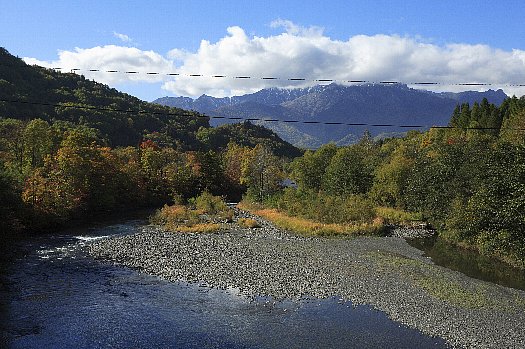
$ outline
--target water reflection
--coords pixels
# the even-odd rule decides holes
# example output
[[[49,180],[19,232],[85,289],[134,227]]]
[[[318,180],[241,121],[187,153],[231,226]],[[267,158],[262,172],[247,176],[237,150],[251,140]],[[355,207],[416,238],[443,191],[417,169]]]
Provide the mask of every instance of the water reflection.
[[[5,306],[0,327],[2,344],[15,348],[265,348],[381,348],[385,347],[408,348],[444,348],[446,343],[441,339],[429,337],[392,321],[383,313],[366,306],[353,306],[338,299],[276,302],[272,299],[260,297],[253,302],[238,296],[234,290],[219,290],[192,284],[172,283],[128,269],[93,260],[84,253],[81,246],[93,238],[114,234],[126,234],[142,227],[136,222],[88,230],[65,235],[32,240],[23,246],[24,252],[11,262],[0,289],[0,298]]]
[[[517,289],[525,290],[525,272],[500,261],[480,254],[474,251],[463,249],[448,243],[438,237],[412,239],[406,240],[410,245],[425,252],[425,256],[430,257],[435,264],[443,266],[450,269],[458,271],[468,276],[478,279]]]

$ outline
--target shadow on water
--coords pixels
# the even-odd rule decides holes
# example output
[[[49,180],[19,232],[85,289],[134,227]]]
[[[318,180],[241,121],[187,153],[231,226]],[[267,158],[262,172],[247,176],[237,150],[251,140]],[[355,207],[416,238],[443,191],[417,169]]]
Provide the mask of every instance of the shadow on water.
[[[6,308],[2,315],[0,343],[11,348],[234,348],[439,348],[446,347],[444,340],[430,337],[392,321],[383,313],[366,306],[355,306],[337,299],[275,302],[264,297],[250,302],[235,292],[179,283],[172,283],[125,268],[91,259],[82,248],[92,240],[111,235],[128,234],[142,228],[141,222],[134,221],[59,235],[33,239],[20,246],[23,253],[14,258],[7,269],[0,292],[0,299]]]
[[[467,250],[453,245],[435,236],[426,238],[406,239],[411,246],[423,251],[425,256],[430,257],[435,264],[457,271],[474,278],[517,289],[525,290],[525,271],[513,267],[503,262],[471,250]]]

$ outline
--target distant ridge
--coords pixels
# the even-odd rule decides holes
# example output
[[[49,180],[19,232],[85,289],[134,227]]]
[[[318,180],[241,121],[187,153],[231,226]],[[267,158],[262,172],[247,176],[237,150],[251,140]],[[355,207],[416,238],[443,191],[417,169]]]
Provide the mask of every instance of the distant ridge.
[[[499,105],[508,97],[502,90],[490,90],[483,92],[470,91],[457,93],[447,92],[436,93],[429,91],[410,88],[403,84],[366,84],[349,86],[330,84],[297,89],[267,88],[254,93],[240,96],[219,98],[203,95],[196,99],[185,97],[163,97],[152,102],[158,104],[192,110],[212,116],[255,118],[290,119],[302,121],[323,121],[353,123],[364,123],[404,125],[404,124],[433,125],[447,125],[456,104],[480,102],[485,98],[491,103]],[[350,127],[345,126],[286,124],[271,122],[259,122],[275,131],[285,140],[297,146],[313,148],[332,141],[342,145],[354,142],[361,136],[366,128],[361,126]],[[373,136],[387,136],[408,131],[402,128],[388,127],[374,127],[369,129]],[[211,125],[218,125],[228,122],[220,119],[211,119]]]

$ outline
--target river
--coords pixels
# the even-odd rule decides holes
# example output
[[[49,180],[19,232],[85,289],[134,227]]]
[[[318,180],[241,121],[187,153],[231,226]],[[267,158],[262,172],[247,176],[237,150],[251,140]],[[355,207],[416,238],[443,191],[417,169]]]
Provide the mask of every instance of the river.
[[[468,276],[500,285],[525,291],[525,272],[518,268],[513,267],[508,264],[491,257],[483,255],[475,251],[462,248],[451,244],[436,236],[424,238],[406,239],[411,246],[423,251],[425,256],[430,257],[435,264],[443,266],[449,269],[458,271]]]
[[[20,242],[8,252],[11,256],[3,274],[0,292],[2,322],[0,326],[2,346],[10,348],[325,348],[446,348],[444,340],[427,336],[391,320],[383,313],[368,306],[355,306],[337,299],[294,301],[275,301],[261,297],[251,301],[232,290],[219,290],[193,284],[171,283],[155,277],[92,259],[82,248],[92,240],[120,234],[129,234],[141,229],[145,222],[140,220],[129,220],[123,222],[61,232],[60,234],[35,237]]]

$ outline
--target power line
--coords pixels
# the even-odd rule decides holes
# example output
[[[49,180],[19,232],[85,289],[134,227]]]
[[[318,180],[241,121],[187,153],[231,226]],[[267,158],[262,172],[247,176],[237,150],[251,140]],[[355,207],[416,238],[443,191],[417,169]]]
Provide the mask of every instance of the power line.
[[[304,124],[325,125],[348,126],[352,126],[400,128],[411,128],[448,129],[471,130],[502,130],[502,129],[494,127],[467,127],[465,128],[452,126],[432,125],[409,125],[383,124],[361,123],[353,123],[322,121],[309,121],[272,119],[244,117],[212,116],[198,113],[162,112],[139,110],[134,110],[110,108],[66,104],[15,100],[10,100],[0,99],[0,102],[13,103],[66,108],[100,111],[107,112],[117,112],[135,114],[145,114],[171,116],[187,116],[212,119],[219,119],[239,121],[253,121],[268,122],[289,123]],[[525,131],[525,128],[505,128],[504,130]]]
[[[62,72],[63,71],[72,73],[83,72],[94,73],[117,74],[139,75],[158,76],[183,77],[198,78],[228,79],[245,80],[266,80],[294,82],[340,83],[361,84],[403,85],[426,86],[451,86],[474,87],[492,86],[507,87],[525,87],[525,83],[506,83],[484,82],[447,82],[425,81],[415,81],[377,80],[347,79],[314,79],[302,77],[286,77],[264,76],[240,75],[211,74],[193,73],[159,72],[144,72],[132,70],[103,69],[101,68],[74,68],[54,67],[50,68],[42,67],[44,68]]]

